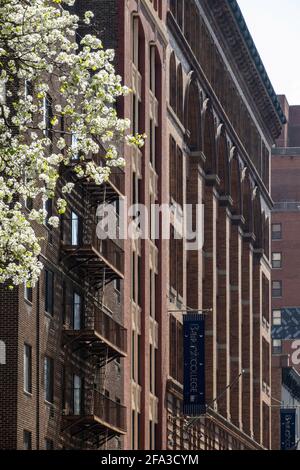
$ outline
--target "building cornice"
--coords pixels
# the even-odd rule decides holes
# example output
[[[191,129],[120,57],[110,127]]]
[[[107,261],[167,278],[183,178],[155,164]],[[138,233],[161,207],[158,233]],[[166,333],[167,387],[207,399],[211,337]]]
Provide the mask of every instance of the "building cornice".
[[[232,122],[226,113],[211,84],[208,80],[201,65],[196,58],[192,50],[172,14],[169,12],[167,20],[167,26],[174,39],[184,55],[190,67],[196,74],[203,88],[212,100],[214,107],[220,119],[226,126],[227,132],[231,140],[238,149],[238,152],[242,160],[244,165],[250,169],[251,174],[259,188],[264,199],[269,209],[273,208],[273,201],[262,180],[249,154],[243,144],[237,130],[233,126]]]
[[[247,87],[264,122],[268,128],[271,135],[275,140],[280,134],[282,126],[287,122],[278,99],[258,52],[236,0],[205,0],[207,13],[208,13],[223,37],[231,56],[235,62],[240,75]]]

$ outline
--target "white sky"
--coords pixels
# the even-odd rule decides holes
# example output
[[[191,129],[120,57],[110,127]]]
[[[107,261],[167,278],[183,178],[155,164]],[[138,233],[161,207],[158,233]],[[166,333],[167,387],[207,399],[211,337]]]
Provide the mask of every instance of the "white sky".
[[[300,0],[237,0],[247,24],[275,91],[278,94],[285,94],[290,105],[300,105]]]

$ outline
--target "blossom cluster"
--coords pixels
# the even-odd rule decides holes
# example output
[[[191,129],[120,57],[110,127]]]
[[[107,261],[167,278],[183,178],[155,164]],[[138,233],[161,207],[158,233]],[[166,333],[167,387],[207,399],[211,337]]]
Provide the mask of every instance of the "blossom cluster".
[[[41,243],[33,228],[33,223],[43,224],[47,215],[44,209],[46,201],[55,197],[61,167],[73,164],[77,177],[91,179],[97,184],[101,184],[109,178],[111,167],[123,166],[125,162],[119,150],[123,144],[143,146],[144,136],[128,134],[131,122],[119,117],[116,108],[116,100],[130,92],[116,73],[113,65],[114,51],[104,49],[99,38],[90,34],[79,38],[78,31],[79,18],[62,5],[74,5],[74,0],[0,0],[0,283],[9,282],[12,286],[27,282],[34,285],[39,276],[42,266],[38,259]],[[63,187],[61,197],[56,201],[58,215],[66,211],[66,195],[72,191],[74,184],[66,182]],[[33,209],[26,212],[20,202],[30,198],[33,202]],[[93,13],[86,12],[84,20],[87,25],[92,21]],[[57,227],[58,217],[52,217],[46,222]],[[97,157],[100,151],[105,163],[99,165]]]

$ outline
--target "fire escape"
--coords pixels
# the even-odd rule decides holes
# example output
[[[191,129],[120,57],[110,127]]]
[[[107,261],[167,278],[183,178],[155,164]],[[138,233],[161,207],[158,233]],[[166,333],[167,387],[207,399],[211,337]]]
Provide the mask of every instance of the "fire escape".
[[[80,220],[72,217],[62,220],[61,257],[62,262],[69,272],[73,274],[92,290],[102,292],[106,285],[116,279],[124,279],[124,254],[121,241],[117,239],[99,239],[96,231],[97,223],[96,211],[99,204],[111,203],[124,195],[124,171],[113,167],[109,181],[100,185],[88,180],[80,180],[83,197],[84,216]],[[65,325],[62,338],[64,348],[72,354],[81,353],[87,358],[93,359],[102,370],[101,374],[105,377],[108,364],[113,360],[126,357],[127,349],[127,330],[113,318],[108,308],[100,301],[92,300],[88,294],[80,306],[80,314],[75,322],[71,321]],[[87,442],[92,442],[94,446],[98,447],[106,443],[112,438],[126,434],[126,409],[119,402],[111,400],[104,392],[94,389],[84,389],[84,397],[81,389],[72,391],[73,406],[64,411],[62,426],[62,431]],[[74,304],[65,306],[67,318],[74,318]]]

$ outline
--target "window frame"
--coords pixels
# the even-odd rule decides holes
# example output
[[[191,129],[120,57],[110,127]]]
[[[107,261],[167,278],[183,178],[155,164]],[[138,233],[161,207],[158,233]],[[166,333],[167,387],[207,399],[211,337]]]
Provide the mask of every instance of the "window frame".
[[[282,296],[283,288],[283,284],[281,280],[276,280],[272,281],[272,298],[281,298]],[[278,283],[280,284],[280,288],[274,288],[274,283]],[[280,295],[275,295],[275,291],[276,292],[280,293]]]
[[[272,353],[275,354],[282,354],[282,340],[280,339],[273,339],[272,342]],[[279,344],[275,346],[275,343],[277,343]]]
[[[23,449],[26,450],[32,450],[32,432],[25,429],[23,431]],[[27,438],[28,438],[28,446],[27,448],[27,444],[25,448],[25,444],[27,441],[26,437]]]
[[[73,291],[72,300],[72,329],[75,331],[79,331],[82,329],[83,325],[83,314],[82,316],[83,310],[83,296],[76,291]],[[76,297],[79,302],[75,302]]]
[[[46,402],[51,404],[51,406],[54,402],[54,361],[52,357],[46,355],[44,358],[44,386],[45,400]]]
[[[275,326],[281,326],[282,324],[282,310],[280,309],[273,309],[272,312],[272,325]],[[275,316],[276,313],[280,314],[277,316]]]
[[[33,291],[32,287],[28,287],[25,282],[24,287],[24,298],[28,303],[32,304],[33,300]]]
[[[271,263],[272,261],[272,268],[275,269],[282,269],[282,252],[272,252]],[[280,259],[278,260],[274,260],[273,257],[275,255],[279,255],[280,257]],[[278,265],[277,266],[273,263],[278,263]]]
[[[79,246],[81,242],[80,238],[80,217],[78,213],[76,211],[72,210],[71,213],[71,245],[74,246]]]
[[[45,305],[44,305],[46,313],[53,317],[54,313],[54,272],[49,269],[45,269]],[[51,286],[51,290],[49,292],[49,290]]]
[[[24,343],[23,356],[23,388],[24,392],[28,394],[32,394],[32,346],[27,343]]]
[[[83,378],[77,374],[73,374],[72,381],[72,409],[74,416],[80,416],[82,415],[83,405]],[[75,382],[78,378],[78,385],[77,387]]]
[[[281,240],[282,240],[282,223],[278,223],[280,222],[276,223],[272,223],[271,230],[272,241]],[[274,227],[276,226],[278,226],[280,227],[280,231],[274,231]],[[273,235],[277,233],[279,233],[279,236],[275,236]]]

